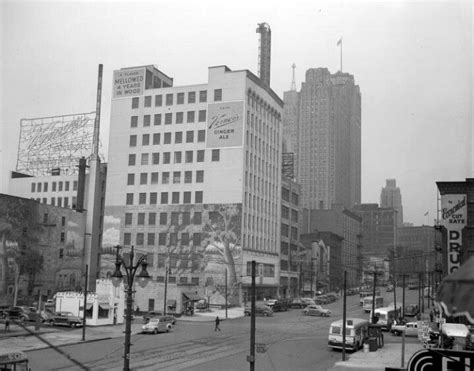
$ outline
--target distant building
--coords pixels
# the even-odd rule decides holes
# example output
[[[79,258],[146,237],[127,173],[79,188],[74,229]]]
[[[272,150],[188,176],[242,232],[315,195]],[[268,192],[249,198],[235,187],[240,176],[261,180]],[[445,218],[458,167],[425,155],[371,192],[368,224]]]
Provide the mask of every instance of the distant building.
[[[397,227],[403,227],[403,213],[402,198],[400,188],[396,186],[396,179],[386,179],[386,186],[382,188],[380,199],[380,207],[385,208],[392,208],[397,211]]]
[[[354,207],[353,211],[361,217],[362,221],[362,254],[364,262],[373,262],[377,260],[381,262],[391,256],[398,242],[397,223],[397,212],[392,208],[382,208],[375,204],[362,204]]]
[[[359,86],[355,84],[354,77],[347,73],[338,72],[332,75],[327,68],[308,69],[300,92],[292,90],[284,93],[285,106],[283,119],[285,152],[295,152],[296,180],[302,186],[301,205],[309,209],[329,209],[333,203],[342,204],[347,208],[360,203],[361,195],[361,98]]]

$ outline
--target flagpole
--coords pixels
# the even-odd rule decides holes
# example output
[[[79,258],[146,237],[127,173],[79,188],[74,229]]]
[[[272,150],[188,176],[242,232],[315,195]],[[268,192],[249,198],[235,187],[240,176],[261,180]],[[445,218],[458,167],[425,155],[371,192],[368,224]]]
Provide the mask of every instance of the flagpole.
[[[342,73],[342,37],[340,40],[340,70]]]

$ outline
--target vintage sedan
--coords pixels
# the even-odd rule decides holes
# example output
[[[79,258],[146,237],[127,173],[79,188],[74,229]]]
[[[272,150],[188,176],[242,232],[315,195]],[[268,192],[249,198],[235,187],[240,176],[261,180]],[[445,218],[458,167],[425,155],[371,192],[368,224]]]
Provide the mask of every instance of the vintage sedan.
[[[403,333],[405,333],[405,336],[418,336],[418,323],[416,322],[409,322],[405,324],[402,324],[392,325],[390,332],[394,335],[399,336]]]
[[[305,315],[316,316],[329,316],[331,315],[331,311],[328,309],[326,309],[319,305],[308,305],[307,307],[303,309],[302,313]]]
[[[52,326],[57,325],[68,326],[72,328],[82,326],[83,324],[83,319],[78,317],[74,315],[70,312],[57,312],[51,315],[50,315],[48,320],[47,321],[48,324]]]
[[[150,333],[157,334],[160,332],[168,332],[172,329],[172,325],[165,316],[162,316],[158,317],[154,317],[150,319],[148,323],[142,326],[142,332],[146,333]]]

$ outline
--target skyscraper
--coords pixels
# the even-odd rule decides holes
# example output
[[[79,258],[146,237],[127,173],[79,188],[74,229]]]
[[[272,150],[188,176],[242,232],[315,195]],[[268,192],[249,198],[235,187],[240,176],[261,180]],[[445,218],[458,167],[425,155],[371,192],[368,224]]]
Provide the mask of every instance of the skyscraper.
[[[338,72],[332,75],[327,68],[307,69],[305,81],[302,83],[301,92],[291,91],[284,94],[285,107],[292,107],[284,110],[284,132],[287,146],[286,151],[294,151],[296,163],[296,178],[302,187],[301,203],[303,207],[311,209],[329,209],[336,203],[341,204],[348,208],[360,203],[361,195],[361,98],[359,86],[355,84],[353,76],[347,73]],[[295,113],[294,107],[298,108]]]
[[[396,179],[386,179],[386,186],[382,188],[380,199],[380,204],[382,208],[387,208],[391,207],[397,211],[397,227],[403,227],[403,214],[402,199],[401,195],[400,188],[396,186]]]

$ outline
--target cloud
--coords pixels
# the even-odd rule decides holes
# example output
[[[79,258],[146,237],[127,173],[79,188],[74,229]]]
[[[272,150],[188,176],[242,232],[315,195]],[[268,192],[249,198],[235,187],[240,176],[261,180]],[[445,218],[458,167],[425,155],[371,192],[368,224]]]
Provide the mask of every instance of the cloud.
[[[120,233],[119,229],[115,228],[108,228],[104,230],[103,235],[103,241],[102,243],[103,247],[110,246],[119,245]]]
[[[105,224],[109,224],[113,225],[116,224],[120,225],[120,218],[116,218],[110,215],[106,215],[104,218],[104,226]]]

